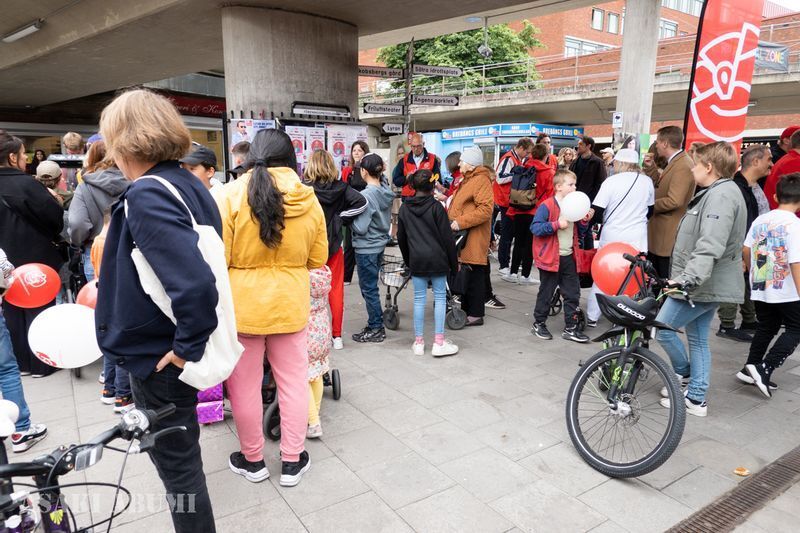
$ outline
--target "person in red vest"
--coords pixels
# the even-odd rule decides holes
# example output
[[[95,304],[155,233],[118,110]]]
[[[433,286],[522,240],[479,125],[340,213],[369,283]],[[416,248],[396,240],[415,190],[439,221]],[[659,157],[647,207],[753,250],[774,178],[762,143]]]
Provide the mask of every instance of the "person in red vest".
[[[558,170],[558,159],[556,155],[552,153],[552,144],[551,139],[549,134],[545,133],[539,133],[536,140],[536,144],[545,144],[549,151],[547,162],[554,172]]]
[[[532,139],[524,137],[518,141],[516,146],[500,157],[496,171],[497,177],[493,183],[493,189],[495,208],[495,213],[492,220],[495,220],[498,212],[501,214],[498,250],[499,274],[504,275],[509,275],[509,267],[513,238],[513,221],[507,214],[509,206],[509,199],[512,177],[512,169],[516,166],[522,165],[534,146]]]
[[[776,191],[777,184],[781,176],[796,172],[800,172],[800,129],[791,134],[788,150],[785,156],[781,157],[774,166],[764,185],[764,192],[771,209],[777,208]]]
[[[397,163],[393,171],[392,178],[393,184],[397,187],[402,187],[402,195],[403,199],[415,195],[415,191],[407,182],[407,178],[420,169],[430,170],[436,176],[440,176],[440,164],[438,159],[434,154],[427,151],[424,146],[424,140],[421,134],[415,133],[410,136],[409,144],[410,143],[411,152]]]

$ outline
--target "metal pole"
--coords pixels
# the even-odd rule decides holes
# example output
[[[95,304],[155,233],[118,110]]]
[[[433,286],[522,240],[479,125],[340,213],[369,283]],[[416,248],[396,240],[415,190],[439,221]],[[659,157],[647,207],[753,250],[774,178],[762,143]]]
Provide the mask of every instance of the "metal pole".
[[[411,120],[411,113],[410,109],[411,101],[413,60],[414,48],[414,41],[413,37],[408,46],[406,61],[406,78],[405,97],[404,101],[405,105],[405,133],[410,132]]]

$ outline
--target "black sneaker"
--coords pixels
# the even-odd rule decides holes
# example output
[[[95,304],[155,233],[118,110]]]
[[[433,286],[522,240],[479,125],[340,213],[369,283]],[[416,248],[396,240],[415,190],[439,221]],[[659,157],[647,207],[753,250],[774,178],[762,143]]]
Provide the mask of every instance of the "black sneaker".
[[[734,376],[742,382],[751,385],[755,385],[755,381],[753,379],[749,374],[745,366]],[[778,390],[778,385],[770,380],[769,385],[770,390]]]
[[[574,327],[565,328],[562,334],[562,339],[569,340],[580,343],[585,343],[589,341],[589,337],[584,334],[578,330],[577,326],[572,326]]]
[[[496,296],[492,296],[492,297],[488,299],[485,303],[485,306],[489,308],[496,309],[504,309],[506,308],[505,304],[500,301]]]
[[[758,324],[757,320],[756,322],[742,322],[739,328],[739,330],[752,334],[756,332],[755,331],[758,325]]]
[[[748,364],[744,367],[747,369],[748,373],[754,381],[754,383],[766,398],[771,398],[771,392],[768,385],[770,381],[771,372],[764,363],[758,365]]]
[[[229,462],[229,467],[233,472],[243,476],[249,481],[256,483],[263,481],[269,478],[269,472],[263,459],[256,462],[251,462],[247,460],[241,452],[235,452],[230,455]]]
[[[13,452],[18,453],[23,452],[29,449],[38,442],[45,438],[47,434],[47,427],[43,424],[31,424],[29,428],[20,432],[16,432],[11,435],[12,447]]]
[[[295,486],[299,483],[302,476],[310,467],[310,458],[307,451],[303,451],[300,455],[299,460],[295,462],[282,461],[282,471],[279,484],[282,486],[289,487]]]
[[[599,321],[586,319],[585,323],[587,328],[588,327],[593,328],[597,327],[598,322]]]
[[[379,343],[384,341],[386,337],[385,333],[385,329],[383,327],[374,329],[367,327],[360,332],[353,335],[352,338],[355,342],[364,343],[370,342],[375,343]]]
[[[748,343],[752,341],[752,335],[734,327],[725,327],[721,326],[715,336],[741,342],[748,342]]]
[[[552,334],[549,331],[544,323],[534,323],[531,332],[533,334],[537,337],[546,340],[552,340],[553,338]]]

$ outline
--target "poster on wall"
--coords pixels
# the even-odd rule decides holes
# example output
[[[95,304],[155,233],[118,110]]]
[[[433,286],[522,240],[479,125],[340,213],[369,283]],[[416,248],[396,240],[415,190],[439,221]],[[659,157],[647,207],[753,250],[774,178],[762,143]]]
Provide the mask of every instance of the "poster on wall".
[[[326,125],[327,137],[327,149],[333,156],[338,168],[341,169],[349,165],[350,150],[353,143],[357,141],[367,142],[367,126],[354,126]]]
[[[243,141],[252,142],[257,132],[263,129],[268,129],[275,128],[275,120],[232,119],[230,123],[230,150],[238,143]]]
[[[325,150],[325,128],[305,128],[306,140],[306,148],[309,156],[315,150]]]
[[[702,9],[690,85],[691,89],[686,111],[684,130],[686,148],[696,141],[705,142],[726,141],[732,143],[738,152],[743,134],[748,110],[752,78],[757,57],[762,11],[765,0],[706,0]]]
[[[297,171],[298,175],[302,176],[307,162],[306,137],[306,128],[297,126],[285,126],[285,133],[289,136],[294,148],[297,165]]]
[[[612,147],[615,153],[624,148],[632,149],[636,151],[639,156],[640,162],[641,163],[650,146],[650,133],[638,134],[619,131],[614,131],[613,138]]]

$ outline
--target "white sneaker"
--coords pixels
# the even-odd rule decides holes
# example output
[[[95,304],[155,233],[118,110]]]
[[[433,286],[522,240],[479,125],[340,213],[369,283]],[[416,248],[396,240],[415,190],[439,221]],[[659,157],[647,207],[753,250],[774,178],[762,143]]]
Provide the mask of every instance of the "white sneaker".
[[[532,285],[539,284],[539,280],[531,276],[526,277],[520,276],[519,279],[519,283],[522,285]]]
[[[688,390],[684,390],[684,403],[688,414],[700,417],[707,417],[707,402],[705,401],[698,405],[691,401],[687,396]],[[669,398],[662,398],[660,401],[660,405],[666,408],[670,408],[671,404]]]
[[[17,453],[24,452],[43,439],[47,436],[47,427],[43,424],[31,424],[29,428],[20,432],[16,432],[11,435],[12,448],[13,452]]]
[[[498,272],[501,277],[510,273],[510,268],[508,267],[504,267],[506,268],[500,268],[498,271]]]
[[[500,278],[504,281],[512,283],[518,283],[519,279],[518,275],[516,274],[501,274]]]
[[[690,377],[685,377],[680,375],[676,373],[676,377],[683,392],[686,393],[686,388],[690,380]],[[661,397],[666,399],[670,396],[666,387],[662,387],[660,393]]]
[[[459,352],[459,347],[448,340],[445,340],[442,344],[438,344],[434,343],[432,347],[432,355],[435,357],[442,357],[447,356],[454,355]]]
[[[425,347],[424,343],[420,343],[414,342],[412,346],[412,348],[414,355],[419,356],[420,356],[424,355]]]
[[[333,349],[338,350],[342,350],[343,348],[343,341],[341,337],[334,337],[333,340]]]
[[[321,424],[317,424],[312,426],[308,426],[307,431],[307,439],[313,439],[322,437],[323,435]]]

